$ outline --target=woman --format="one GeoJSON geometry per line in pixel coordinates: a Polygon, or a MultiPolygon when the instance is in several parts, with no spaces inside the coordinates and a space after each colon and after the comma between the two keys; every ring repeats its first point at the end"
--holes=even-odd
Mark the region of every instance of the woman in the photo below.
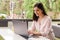
{"type": "Polygon", "coordinates": [[[51,23],[51,19],[46,13],[42,3],[37,3],[34,5],[33,16],[33,22],[31,27],[29,27],[28,32],[30,35],[31,33],[33,37],[33,34],[36,38],[37,37],[41,36],[47,38],[51,40],[54,40],[54,36],[55,38],[53,31],[51,23]]]}

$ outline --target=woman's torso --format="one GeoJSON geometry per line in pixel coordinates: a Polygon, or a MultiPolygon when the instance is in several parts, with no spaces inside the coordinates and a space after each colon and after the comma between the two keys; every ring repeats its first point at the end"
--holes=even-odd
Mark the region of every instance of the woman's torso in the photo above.
{"type": "MultiPolygon", "coordinates": [[[[45,25],[46,23],[45,23],[47,20],[50,20],[51,21],[50,17],[46,16],[40,22],[38,21],[37,22],[35,21],[35,27],[37,32],[40,32],[45,29],[45,26],[42,26],[45,25]],[[42,25],[42,24],[44,24],[42,25]]],[[[46,37],[52,40],[54,36],[53,29],[51,28],[49,32],[45,37],[46,37]]],[[[49,25],[52,26],[52,25],[49,25]]]]}

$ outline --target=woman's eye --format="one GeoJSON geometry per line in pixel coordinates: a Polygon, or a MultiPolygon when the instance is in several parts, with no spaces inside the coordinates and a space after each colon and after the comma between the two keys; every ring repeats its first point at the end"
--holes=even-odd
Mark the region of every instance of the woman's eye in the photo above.
{"type": "Polygon", "coordinates": [[[40,10],[35,10],[38,11],[40,10]]]}
{"type": "Polygon", "coordinates": [[[39,11],[38,9],[37,11],[39,11]]]}
{"type": "Polygon", "coordinates": [[[32,10],[35,11],[40,11],[38,10],[32,10]]]}

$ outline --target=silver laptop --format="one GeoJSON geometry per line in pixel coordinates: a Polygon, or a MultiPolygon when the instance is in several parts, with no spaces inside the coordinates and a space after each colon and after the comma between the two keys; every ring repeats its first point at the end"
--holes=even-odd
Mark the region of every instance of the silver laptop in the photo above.
{"type": "Polygon", "coordinates": [[[15,33],[20,34],[18,35],[28,36],[28,31],[27,33],[28,28],[27,23],[26,21],[21,21],[17,20],[19,21],[16,20],[11,21],[13,22],[14,29],[15,33]]]}

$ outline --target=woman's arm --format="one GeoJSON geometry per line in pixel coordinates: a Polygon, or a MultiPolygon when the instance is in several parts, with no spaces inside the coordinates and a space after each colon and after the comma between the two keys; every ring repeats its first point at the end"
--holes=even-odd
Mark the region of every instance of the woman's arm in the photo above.
{"type": "Polygon", "coordinates": [[[40,25],[44,28],[40,31],[41,35],[45,36],[49,34],[51,30],[52,26],[51,25],[51,20],[49,19],[47,20],[45,20],[47,21],[43,23],[45,24],[40,25]]]}
{"type": "Polygon", "coordinates": [[[33,34],[33,31],[35,31],[35,21],[33,21],[31,27],[28,28],[28,34],[33,34]]]}
{"type": "Polygon", "coordinates": [[[40,35],[41,35],[40,32],[37,32],[35,26],[35,21],[33,21],[31,27],[28,28],[28,34],[40,35]]]}
{"type": "Polygon", "coordinates": [[[30,30],[31,31],[28,31],[29,34],[38,35],[36,36],[41,36],[41,33],[39,32],[30,30]]]}

